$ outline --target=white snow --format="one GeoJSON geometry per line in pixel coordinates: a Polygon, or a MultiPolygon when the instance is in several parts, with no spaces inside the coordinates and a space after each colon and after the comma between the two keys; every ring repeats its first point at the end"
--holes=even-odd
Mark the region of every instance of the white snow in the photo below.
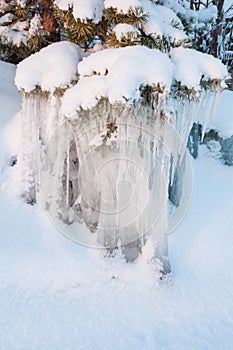
{"type": "Polygon", "coordinates": [[[219,135],[224,138],[227,138],[233,136],[233,94],[232,92],[228,90],[224,90],[222,94],[221,93],[221,97],[218,110],[215,118],[208,127],[208,129],[213,129],[218,130],[219,135]]]}
{"type": "Polygon", "coordinates": [[[73,14],[76,19],[78,18],[82,20],[82,21],[86,21],[88,19],[92,19],[94,23],[98,23],[101,19],[102,18],[104,5],[103,0],[55,0],[56,5],[62,10],[68,10],[71,6],[73,10],[73,14]]]}
{"type": "Polygon", "coordinates": [[[139,30],[135,27],[131,25],[127,24],[117,24],[113,29],[113,31],[116,35],[117,40],[120,41],[121,41],[122,37],[126,37],[127,39],[127,35],[130,35],[132,39],[138,38],[137,37],[137,35],[140,34],[139,30]]]}
{"type": "Polygon", "coordinates": [[[224,10],[226,11],[232,7],[232,0],[225,0],[224,3],[224,10]]]}
{"type": "Polygon", "coordinates": [[[9,7],[8,3],[4,0],[0,0],[0,10],[3,14],[9,7]]]}
{"type": "Polygon", "coordinates": [[[183,31],[183,26],[181,20],[177,16],[174,11],[164,6],[157,5],[148,0],[115,1],[109,0],[105,0],[105,8],[111,7],[116,8],[118,12],[127,13],[131,9],[138,7],[142,8],[144,13],[148,14],[148,18],[146,23],[142,26],[145,33],[154,37],[159,37],[165,36],[173,42],[178,43],[188,38],[183,31]],[[174,26],[175,23],[176,29],[174,26]]]}
{"type": "MultiPolygon", "coordinates": [[[[125,263],[119,254],[113,259],[105,259],[101,252],[81,247],[61,236],[43,211],[36,206],[27,206],[17,199],[11,200],[3,189],[0,193],[0,309],[1,349],[25,349],[36,350],[41,348],[62,350],[67,349],[103,350],[108,349],[159,349],[163,350],[200,349],[211,350],[215,349],[228,350],[233,346],[232,334],[233,320],[233,276],[232,267],[233,263],[232,208],[233,204],[232,167],[225,167],[213,158],[203,145],[200,158],[192,162],[194,181],[193,193],[190,208],[179,228],[169,238],[170,256],[172,267],[172,276],[162,281],[158,280],[156,269],[145,261],[150,254],[150,244],[143,249],[143,258],[132,264],[125,263]]],[[[0,76],[4,78],[4,84],[0,79],[1,89],[0,96],[1,100],[0,121],[10,118],[21,106],[13,82],[14,66],[0,62],[0,76]],[[12,100],[17,108],[12,107],[12,100]]],[[[17,166],[4,170],[5,176],[14,178],[17,166]]],[[[226,95],[225,104],[232,103],[232,92],[226,95]]],[[[13,183],[5,179],[8,188],[13,183]]],[[[1,181],[1,190],[5,183],[1,181]]]]}
{"type": "Polygon", "coordinates": [[[201,79],[208,80],[216,79],[222,81],[227,77],[227,68],[218,60],[210,55],[204,54],[191,49],[180,48],[176,48],[171,51],[171,59],[174,65],[174,70],[172,64],[168,57],[157,50],[153,50],[140,46],[134,46],[125,48],[109,49],[94,53],[84,59],[79,63],[78,68],[80,78],[77,84],[72,88],[66,92],[63,101],[63,113],[67,116],[74,117],[78,108],[88,109],[93,108],[101,97],[107,97],[111,103],[118,102],[125,103],[140,99],[140,86],[160,84],[169,92],[172,82],[177,81],[191,89],[192,88],[198,92],[200,88],[200,83],[201,79]]]}
{"type": "Polygon", "coordinates": [[[182,30],[183,28],[181,21],[177,16],[174,11],[166,7],[153,4],[148,0],[129,0],[125,1],[119,0],[115,1],[109,0],[88,0],[56,0],[55,2],[60,9],[67,10],[72,7],[74,17],[85,21],[88,19],[92,19],[94,23],[98,23],[101,19],[103,14],[103,9],[112,8],[110,7],[116,8],[118,12],[126,14],[131,10],[137,8],[142,8],[144,12],[148,14],[148,22],[143,27],[146,34],[150,34],[156,37],[164,35],[173,42],[177,43],[188,38],[182,30]],[[179,28],[173,28],[175,23],[179,28]]]}
{"type": "Polygon", "coordinates": [[[183,31],[183,26],[181,21],[173,11],[165,6],[155,5],[148,1],[144,4],[144,10],[149,13],[148,21],[144,26],[145,33],[149,35],[149,34],[155,37],[160,36],[164,36],[171,40],[171,42],[180,43],[178,42],[182,41],[188,38],[183,31]]]}
{"type": "Polygon", "coordinates": [[[26,6],[26,0],[17,0],[17,4],[23,8],[26,6]]]}
{"type": "Polygon", "coordinates": [[[29,92],[33,90],[39,85],[44,91],[53,91],[57,88],[63,88],[68,86],[72,80],[77,80],[77,65],[81,58],[81,52],[78,47],[78,46],[69,42],[60,42],[58,43],[52,44],[27,58],[18,65],[15,82],[19,90],[24,90],[25,92],[29,92]]]}
{"type": "Polygon", "coordinates": [[[7,26],[0,26],[0,35],[3,43],[9,44],[10,43],[18,47],[23,44],[25,44],[27,43],[28,31],[24,30],[20,31],[17,31],[7,26]]]}
{"type": "Polygon", "coordinates": [[[10,29],[19,31],[26,30],[28,29],[28,22],[26,21],[18,21],[13,25],[10,27],[12,28],[10,29]]]}
{"type": "Polygon", "coordinates": [[[0,107],[1,105],[0,114],[0,126],[1,128],[8,122],[9,118],[16,114],[17,110],[18,112],[20,108],[20,97],[16,87],[13,85],[16,69],[15,65],[1,61],[0,62],[0,107]]]}
{"type": "MultiPolygon", "coordinates": [[[[20,105],[21,103],[19,94],[16,87],[14,85],[14,80],[16,68],[14,65],[4,62],[0,61],[0,107],[1,105],[0,112],[0,164],[3,164],[6,159],[6,150],[3,146],[3,141],[6,134],[3,130],[6,126],[11,118],[20,110],[20,105]]],[[[11,136],[11,143],[12,147],[11,150],[8,150],[8,156],[14,146],[13,145],[15,138],[13,135],[12,130],[8,129],[9,131],[9,139],[11,136]]],[[[1,168],[0,170],[0,185],[1,183],[1,168]]]]}
{"type": "Polygon", "coordinates": [[[194,88],[198,91],[201,78],[204,76],[204,80],[214,80],[212,79],[224,80],[228,75],[227,68],[217,59],[213,56],[196,51],[196,50],[179,47],[171,50],[171,59],[176,67],[174,71],[174,76],[177,81],[182,83],[180,84],[189,88],[194,88]]]}
{"type": "Polygon", "coordinates": [[[175,0],[163,0],[162,3],[165,6],[171,9],[176,13],[183,15],[186,15],[187,14],[187,10],[180,4],[175,0]]]}
{"type": "Polygon", "coordinates": [[[142,6],[142,1],[140,0],[126,0],[128,1],[122,0],[105,0],[104,2],[105,8],[116,8],[118,12],[123,12],[121,13],[127,14],[128,13],[130,9],[134,9],[142,6]]]}
{"type": "Polygon", "coordinates": [[[39,14],[35,14],[30,23],[29,31],[29,35],[31,36],[35,36],[39,33],[38,32],[41,28],[42,27],[41,18],[39,14]]]}
{"type": "Polygon", "coordinates": [[[16,16],[11,13],[8,13],[6,14],[1,17],[0,18],[0,25],[5,25],[13,22],[16,18],[16,16]]]}
{"type": "Polygon", "coordinates": [[[65,115],[71,117],[76,115],[75,111],[81,107],[87,109],[95,106],[100,97],[107,97],[111,103],[132,101],[140,98],[140,93],[139,88],[143,85],[151,85],[160,83],[168,92],[172,81],[172,73],[173,67],[168,57],[164,54],[157,50],[152,50],[142,46],[134,46],[125,48],[109,49],[94,53],[78,64],[78,71],[80,75],[80,79],[76,85],[66,92],[63,101],[63,111],[65,115]]]}
{"type": "Polygon", "coordinates": [[[217,16],[217,6],[213,5],[211,5],[207,8],[204,8],[197,11],[197,14],[199,22],[205,22],[203,23],[209,22],[215,20],[216,20],[217,16]]]}

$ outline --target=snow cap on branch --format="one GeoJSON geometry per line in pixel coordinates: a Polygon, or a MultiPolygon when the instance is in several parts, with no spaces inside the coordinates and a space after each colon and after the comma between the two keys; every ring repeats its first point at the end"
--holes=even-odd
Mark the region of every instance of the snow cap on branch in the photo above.
{"type": "Polygon", "coordinates": [[[80,107],[84,109],[89,109],[95,106],[98,101],[101,97],[105,97],[109,99],[110,103],[120,102],[125,103],[134,101],[140,99],[140,87],[149,85],[152,86],[159,84],[165,91],[169,91],[172,81],[173,69],[173,65],[167,55],[155,49],[150,49],[143,46],[135,46],[131,47],[104,50],[93,54],[83,60],[78,66],[78,71],[80,75],[80,79],[77,84],[66,92],[63,101],[63,110],[64,114],[70,117],[75,116],[76,112],[80,107]]]}
{"type": "Polygon", "coordinates": [[[227,68],[220,60],[216,58],[211,55],[202,53],[193,49],[179,47],[171,50],[171,59],[175,66],[174,75],[174,79],[179,82],[184,86],[198,90],[202,78],[206,81],[211,80],[218,80],[223,81],[228,75],[227,68]]]}
{"type": "Polygon", "coordinates": [[[83,21],[89,20],[93,20],[94,23],[98,23],[101,19],[103,14],[104,4],[103,0],[55,0],[55,4],[62,10],[67,10],[72,7],[73,9],[73,14],[75,18],[78,18],[83,21]]]}
{"type": "Polygon", "coordinates": [[[33,90],[38,86],[45,91],[53,91],[57,88],[64,88],[68,86],[72,80],[77,80],[77,66],[82,57],[81,52],[77,45],[69,42],[58,42],[50,45],[39,52],[32,55],[18,64],[15,82],[19,90],[24,90],[25,92],[29,92],[33,90]]]}

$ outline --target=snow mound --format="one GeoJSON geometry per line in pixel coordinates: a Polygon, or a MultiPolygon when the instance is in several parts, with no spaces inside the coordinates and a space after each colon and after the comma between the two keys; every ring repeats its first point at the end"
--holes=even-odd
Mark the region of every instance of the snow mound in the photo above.
{"type": "Polygon", "coordinates": [[[150,2],[146,1],[145,2],[143,9],[150,14],[148,21],[144,26],[144,30],[147,35],[151,35],[156,38],[158,36],[164,36],[169,39],[173,42],[178,43],[188,38],[183,31],[183,26],[181,21],[175,13],[170,9],[164,6],[156,5],[156,6],[150,2]]]}
{"type": "Polygon", "coordinates": [[[0,34],[1,40],[3,44],[11,44],[16,46],[19,47],[23,44],[25,44],[27,43],[28,31],[24,30],[20,31],[10,28],[7,26],[0,26],[0,34]]]}
{"type": "Polygon", "coordinates": [[[198,90],[201,79],[204,78],[204,80],[224,80],[228,75],[227,69],[225,65],[219,60],[211,55],[202,53],[197,51],[193,49],[186,49],[182,47],[171,49],[171,61],[175,64],[176,68],[174,72],[174,76],[175,80],[181,83],[181,85],[186,86],[191,89],[192,88],[198,90]]]}
{"type": "Polygon", "coordinates": [[[124,103],[140,99],[140,87],[148,85],[152,86],[159,83],[165,90],[169,91],[172,81],[173,66],[168,56],[155,49],[151,49],[141,46],[135,46],[123,48],[105,50],[94,53],[78,64],[78,71],[80,75],[80,79],[77,84],[66,92],[63,101],[63,111],[66,116],[73,117],[76,112],[79,108],[89,109],[95,106],[97,102],[101,97],[105,97],[109,99],[110,103],[120,102],[124,103]]]}
{"type": "Polygon", "coordinates": [[[138,8],[142,8],[144,13],[148,14],[147,24],[146,22],[143,26],[143,29],[146,34],[151,36],[155,38],[159,36],[161,37],[164,36],[173,42],[178,43],[188,38],[183,31],[183,26],[181,21],[174,11],[164,6],[156,5],[148,0],[132,0],[124,1],[120,0],[116,1],[110,0],[105,0],[105,8],[113,7],[120,13],[126,14],[132,9],[138,8]]]}
{"type": "Polygon", "coordinates": [[[72,80],[77,79],[77,66],[82,57],[81,52],[77,45],[69,42],[58,42],[50,45],[43,49],[39,52],[32,55],[24,60],[18,65],[16,74],[15,83],[19,90],[24,90],[25,92],[29,92],[33,90],[39,85],[44,91],[53,91],[57,88],[63,88],[68,86],[72,80]]]}
{"type": "Polygon", "coordinates": [[[71,6],[73,9],[73,14],[75,18],[79,18],[83,21],[88,20],[86,19],[93,20],[94,23],[98,23],[101,19],[103,14],[104,4],[103,0],[55,0],[55,4],[62,10],[68,10],[71,6]]]}
{"type": "Polygon", "coordinates": [[[120,41],[123,37],[127,37],[127,35],[131,35],[132,38],[137,38],[137,35],[141,33],[140,32],[135,26],[127,24],[118,24],[114,27],[113,31],[116,35],[117,40],[120,41]]]}
{"type": "Polygon", "coordinates": [[[207,81],[215,79],[222,82],[227,76],[227,68],[217,59],[210,55],[204,54],[191,49],[178,48],[171,50],[171,60],[166,55],[155,49],[150,49],[143,46],[134,46],[125,48],[109,49],[94,53],[79,63],[78,68],[80,79],[76,85],[65,93],[63,101],[63,113],[71,118],[76,116],[76,111],[80,109],[90,109],[95,106],[101,97],[106,97],[112,103],[118,102],[125,103],[129,103],[136,100],[140,100],[140,87],[148,85],[151,86],[159,84],[164,88],[166,92],[170,92],[171,84],[176,81],[189,88],[193,89],[197,92],[201,89],[200,84],[203,79],[207,81]]]}

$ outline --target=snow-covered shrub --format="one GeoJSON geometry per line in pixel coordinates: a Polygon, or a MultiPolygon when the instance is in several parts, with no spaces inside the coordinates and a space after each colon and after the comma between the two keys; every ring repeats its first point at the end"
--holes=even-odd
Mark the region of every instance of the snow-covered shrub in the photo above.
{"type": "Polygon", "coordinates": [[[1,1],[0,6],[0,58],[10,62],[17,63],[34,52],[39,50],[53,41],[59,40],[56,24],[52,11],[48,8],[52,6],[52,1],[43,0],[38,3],[31,2],[30,0],[24,1],[13,0],[11,1],[5,0],[7,1],[1,1]]]}
{"type": "Polygon", "coordinates": [[[174,12],[167,7],[158,5],[149,0],[127,1],[105,1],[101,0],[88,2],[81,4],[78,0],[71,2],[64,0],[55,1],[57,7],[56,10],[57,16],[61,21],[70,40],[82,46],[86,49],[92,47],[96,40],[100,40],[103,44],[107,43],[111,47],[121,47],[141,44],[153,48],[157,47],[166,51],[187,41],[187,37],[184,32],[182,22],[174,12]]]}
{"type": "MultiPolygon", "coordinates": [[[[24,172],[24,194],[28,202],[35,202],[38,190],[42,195],[44,204],[52,218],[70,238],[81,243],[113,250],[120,244],[127,260],[131,261],[136,259],[149,234],[154,237],[155,255],[161,262],[165,273],[170,271],[168,257],[166,231],[168,220],[168,198],[177,206],[181,199],[183,175],[186,167],[185,155],[189,132],[194,121],[202,117],[203,124],[207,123],[227,73],[226,67],[214,57],[187,48],[179,47],[171,49],[167,53],[140,45],[105,49],[101,51],[86,54],[75,43],[61,42],[49,46],[26,59],[17,66],[16,83],[23,97],[23,109],[22,114],[24,129],[26,134],[24,150],[21,156],[24,172]],[[77,223],[84,222],[89,231],[79,237],[75,236],[75,224],[77,223]],[[134,190],[129,204],[127,199],[133,185],[134,190]],[[64,226],[64,222],[72,227],[64,226]]],[[[137,28],[132,26],[126,30],[137,28]]]]}

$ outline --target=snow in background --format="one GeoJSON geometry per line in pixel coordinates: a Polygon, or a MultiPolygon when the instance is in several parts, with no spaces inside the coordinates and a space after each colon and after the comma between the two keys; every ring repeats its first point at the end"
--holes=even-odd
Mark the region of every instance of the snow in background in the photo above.
{"type": "MultiPolygon", "coordinates": [[[[9,122],[12,117],[19,111],[21,106],[20,97],[17,88],[13,85],[16,69],[14,65],[4,62],[0,61],[0,141],[0,162],[1,166],[6,160],[6,152],[4,151],[2,143],[4,138],[3,130],[9,122]]],[[[0,180],[1,178],[1,169],[0,171],[0,180]]]]}
{"type": "Polygon", "coordinates": [[[224,137],[222,138],[227,138],[232,136],[233,134],[233,94],[232,92],[228,90],[224,90],[222,94],[218,110],[215,118],[211,123],[208,128],[210,129],[214,129],[218,130],[220,136],[224,137]]]}
{"type": "MultiPolygon", "coordinates": [[[[200,157],[192,162],[194,179],[192,200],[189,210],[180,226],[169,238],[169,245],[172,275],[163,281],[158,280],[157,271],[141,257],[137,262],[128,265],[122,260],[120,255],[114,259],[104,259],[102,252],[81,247],[68,240],[57,232],[42,209],[24,204],[20,199],[10,199],[4,187],[7,176],[13,178],[18,166],[4,169],[5,175],[0,196],[0,349],[58,349],[102,350],[106,349],[187,350],[230,350],[233,345],[232,333],[233,325],[233,239],[232,226],[233,188],[232,184],[233,168],[225,166],[211,156],[206,147],[202,145],[200,157]]],[[[20,101],[13,83],[15,67],[1,62],[0,69],[1,108],[0,113],[1,130],[20,107],[20,101]]],[[[220,112],[223,116],[232,102],[233,93],[229,92],[220,112]]],[[[147,257],[147,246],[142,254],[147,257]]],[[[3,154],[4,150],[1,137],[1,151],[3,154]]]]}

